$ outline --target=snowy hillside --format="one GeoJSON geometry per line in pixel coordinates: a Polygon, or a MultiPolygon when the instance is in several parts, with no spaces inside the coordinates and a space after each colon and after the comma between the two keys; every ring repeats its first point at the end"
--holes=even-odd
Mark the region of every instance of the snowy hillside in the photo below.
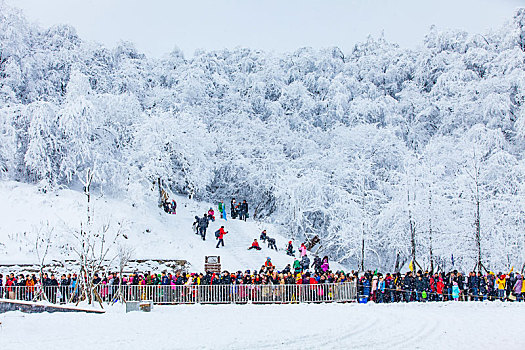
{"type": "MultiPolygon", "coordinates": [[[[202,241],[199,236],[192,232],[192,224],[196,215],[202,216],[212,205],[177,197],[178,207],[176,215],[168,215],[158,208],[155,203],[138,208],[125,201],[95,198],[95,219],[110,222],[115,226],[119,222],[123,223],[123,229],[127,237],[126,244],[134,248],[133,259],[145,260],[149,259],[188,260],[191,271],[203,271],[204,255],[220,255],[223,269],[233,271],[260,268],[268,256],[281,269],[294,259],[286,255],[283,249],[288,240],[277,233],[277,227],[249,220],[245,223],[238,220],[217,220],[210,224],[206,241],[202,241]],[[264,243],[261,251],[247,249],[263,229],[267,229],[268,235],[276,239],[279,252],[268,249],[264,243]],[[225,247],[215,248],[216,242],[213,232],[223,224],[228,233],[225,237],[225,247]]],[[[39,192],[36,186],[9,181],[0,181],[0,212],[2,216],[0,223],[0,260],[3,264],[12,263],[36,263],[35,240],[38,230],[46,227],[47,223],[54,228],[51,251],[46,262],[76,258],[75,253],[68,249],[76,244],[72,232],[79,229],[81,221],[85,221],[86,211],[86,199],[83,193],[71,190],[61,190],[45,194],[39,192]]]]}

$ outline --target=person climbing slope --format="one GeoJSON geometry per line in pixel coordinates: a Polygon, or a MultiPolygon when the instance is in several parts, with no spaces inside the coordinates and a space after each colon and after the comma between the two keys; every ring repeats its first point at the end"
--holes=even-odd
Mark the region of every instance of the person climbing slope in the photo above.
{"type": "Polygon", "coordinates": [[[218,230],[219,232],[217,239],[218,239],[218,244],[217,242],[216,248],[219,248],[219,245],[223,244],[222,245],[224,248],[224,235],[228,233],[229,232],[224,230],[224,226],[220,226],[222,227],[218,230]]]}

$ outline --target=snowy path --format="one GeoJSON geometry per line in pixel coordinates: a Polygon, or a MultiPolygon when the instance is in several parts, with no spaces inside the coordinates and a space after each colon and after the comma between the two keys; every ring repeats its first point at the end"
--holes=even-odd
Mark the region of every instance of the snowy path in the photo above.
{"type": "Polygon", "coordinates": [[[525,304],[505,304],[497,303],[465,303],[369,305],[352,304],[290,305],[223,305],[158,307],[151,313],[134,313],[124,314],[122,308],[111,309],[105,315],[63,314],[36,314],[28,315],[16,312],[0,315],[2,345],[7,348],[51,349],[74,343],[77,349],[109,348],[120,345],[130,349],[150,348],[163,349],[244,349],[248,348],[267,349],[303,349],[307,348],[332,349],[346,348],[381,349],[419,348],[424,349],[476,349],[480,348],[521,349],[525,348],[525,317],[525,304]]]}

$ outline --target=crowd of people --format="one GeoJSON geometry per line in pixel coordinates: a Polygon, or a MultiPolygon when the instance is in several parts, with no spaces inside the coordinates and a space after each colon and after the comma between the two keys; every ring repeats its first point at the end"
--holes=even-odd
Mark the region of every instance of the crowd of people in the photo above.
{"type": "MultiPolygon", "coordinates": [[[[242,203],[238,203],[235,198],[232,198],[230,205],[230,214],[232,219],[237,219],[246,221],[247,218],[249,218],[249,209],[248,204],[246,200],[243,200],[242,203]]],[[[225,211],[224,203],[221,200],[223,210],[225,211]]]]}
{"type": "MultiPolygon", "coordinates": [[[[525,296],[525,284],[521,273],[495,274],[490,272],[486,274],[471,272],[466,276],[455,270],[448,273],[433,273],[420,271],[414,272],[385,274],[369,271],[364,273],[337,271],[330,270],[328,258],[315,257],[311,267],[305,254],[301,260],[295,259],[293,265],[287,264],[283,269],[276,269],[269,256],[260,268],[245,271],[214,273],[209,271],[204,273],[194,273],[179,271],[172,273],[165,271],[158,273],[147,272],[141,273],[136,272],[122,276],[122,281],[118,273],[95,275],[94,284],[101,287],[100,297],[109,303],[114,297],[119,285],[130,286],[185,286],[208,285],[314,285],[330,283],[354,283],[359,301],[373,301],[377,303],[459,301],[523,301],[525,296]]],[[[64,274],[58,279],[52,274],[13,275],[12,273],[4,278],[0,273],[0,297],[13,299],[30,300],[40,297],[54,303],[64,303],[77,300],[78,294],[76,287],[78,280],[77,274],[64,274]]]]}
{"type": "Polygon", "coordinates": [[[160,194],[160,198],[159,207],[162,207],[164,211],[168,214],[172,214],[175,215],[176,213],[177,204],[175,200],[173,198],[171,201],[167,192],[161,189],[160,194]]]}
{"type": "MultiPolygon", "coordinates": [[[[310,271],[301,267],[293,267],[289,264],[282,269],[278,271],[272,262],[269,256],[259,269],[239,271],[231,273],[227,271],[220,273],[213,273],[209,271],[205,273],[194,273],[184,272],[180,270],[173,273],[165,271],[158,273],[147,272],[143,273],[136,272],[129,274],[123,275],[121,281],[119,273],[96,274],[92,284],[103,287],[100,294],[103,301],[110,301],[116,295],[116,291],[119,285],[130,286],[152,286],[159,285],[163,286],[224,285],[246,284],[250,285],[291,284],[309,284],[346,282],[356,278],[351,274],[346,275],[343,271],[332,272],[319,266],[310,271]]],[[[49,278],[48,273],[38,274],[16,275],[12,273],[6,276],[5,283],[3,277],[0,273],[0,297],[5,298],[30,301],[36,299],[45,299],[53,303],[64,303],[78,300],[79,292],[76,288],[79,276],[75,273],[62,274],[59,280],[51,273],[49,278]]]]}
{"type": "MultiPolygon", "coordinates": [[[[377,303],[451,301],[523,301],[525,297],[525,285],[522,274],[511,271],[507,274],[487,272],[471,272],[465,275],[456,270],[448,272],[409,271],[403,274],[399,272],[383,274],[377,271],[357,272],[331,271],[328,256],[323,257],[315,256],[312,262],[308,256],[308,249],[304,243],[298,248],[299,257],[295,258],[295,250],[290,240],[286,249],[287,254],[294,257],[294,262],[281,269],[276,269],[269,256],[260,268],[250,269],[244,271],[215,273],[208,271],[204,273],[191,273],[180,270],[172,274],[166,271],[154,273],[150,272],[142,273],[135,272],[121,276],[117,273],[104,273],[94,277],[93,284],[99,287],[101,300],[109,302],[113,300],[119,286],[183,286],[218,285],[311,285],[353,283],[356,291],[356,297],[361,302],[373,301],[377,303]]],[[[4,277],[0,273],[0,298],[23,300],[45,299],[53,303],[76,302],[79,297],[78,285],[79,277],[74,273],[62,274],[58,280],[53,273],[23,274],[16,275],[12,273],[4,277]]],[[[194,230],[204,241],[209,223],[216,220],[214,211],[211,207],[202,217],[195,216],[194,230]]],[[[248,216],[248,205],[245,200],[239,204],[232,198],[231,205],[231,217],[245,220],[248,216]]],[[[260,242],[269,244],[267,248],[277,250],[275,238],[270,238],[264,229],[259,236],[260,242]]],[[[224,245],[224,236],[228,233],[222,225],[215,233],[217,242],[216,249],[224,245]]],[[[176,204],[163,198],[166,212],[175,212],[176,204]]],[[[225,203],[221,201],[218,207],[220,218],[227,220],[225,203]]],[[[262,250],[258,240],[254,239],[248,250],[262,250]]]]}
{"type": "MultiPolygon", "coordinates": [[[[410,271],[403,275],[399,272],[391,274],[373,273],[369,271],[360,275],[353,272],[347,275],[333,274],[329,271],[328,257],[321,258],[316,256],[312,264],[313,271],[309,272],[311,261],[307,254],[307,248],[304,243],[298,248],[300,257],[295,259],[293,265],[285,267],[277,276],[284,276],[278,283],[285,281],[291,282],[291,277],[296,282],[304,283],[306,275],[309,282],[315,283],[332,282],[342,282],[352,280],[357,281],[358,293],[362,299],[380,303],[422,301],[445,301],[460,300],[464,301],[491,300],[513,300],[522,301],[525,297],[525,283],[522,283],[523,277],[520,273],[499,274],[489,273],[485,274],[472,272],[465,276],[455,270],[448,273],[435,273],[419,271],[415,272],[410,271]]],[[[267,231],[263,230],[259,237],[260,242],[255,238],[248,250],[262,250],[260,243],[267,243],[269,249],[278,250],[275,239],[268,236],[267,231]]],[[[240,205],[232,198],[231,205],[231,218],[247,219],[248,206],[244,200],[240,205]]],[[[196,232],[202,226],[205,231],[210,219],[208,211],[208,218],[201,221],[196,216],[196,232]]],[[[224,225],[215,233],[218,241],[217,248],[221,243],[224,247],[224,225]]],[[[295,251],[292,241],[288,241],[285,254],[295,257],[295,251]]],[[[222,200],[219,204],[220,215],[225,219],[226,208],[222,200]]],[[[276,282],[271,278],[262,276],[254,279],[263,282],[276,282]]],[[[237,274],[232,274],[228,281],[237,281],[237,274]]]]}
{"type": "Polygon", "coordinates": [[[403,275],[399,273],[389,274],[373,273],[369,271],[359,278],[359,295],[379,303],[398,302],[402,301],[407,302],[416,301],[420,302],[431,301],[461,301],[508,300],[522,301],[525,295],[525,287],[522,274],[511,272],[507,274],[500,273],[496,274],[489,272],[485,274],[472,272],[465,276],[456,270],[446,273],[420,271],[414,272],[410,271],[403,275]]]}

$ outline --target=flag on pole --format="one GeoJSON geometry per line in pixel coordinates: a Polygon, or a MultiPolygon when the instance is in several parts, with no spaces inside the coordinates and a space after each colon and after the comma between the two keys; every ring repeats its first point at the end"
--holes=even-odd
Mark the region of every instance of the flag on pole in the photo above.
{"type": "Polygon", "coordinates": [[[452,253],[451,257],[451,261],[453,267],[454,265],[454,258],[452,253]]]}
{"type": "Polygon", "coordinates": [[[413,262],[412,260],[409,264],[409,268],[411,272],[412,271],[413,273],[414,269],[413,262]]]}

